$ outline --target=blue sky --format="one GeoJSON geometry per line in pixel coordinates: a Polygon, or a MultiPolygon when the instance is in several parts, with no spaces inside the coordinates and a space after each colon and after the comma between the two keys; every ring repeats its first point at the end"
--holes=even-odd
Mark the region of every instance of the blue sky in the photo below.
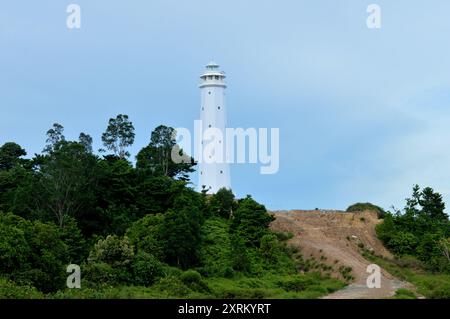
{"type": "Polygon", "coordinates": [[[227,72],[228,90],[227,96],[229,125],[233,127],[280,127],[280,171],[274,175],[259,175],[259,165],[232,166],[231,174],[234,191],[240,196],[251,194],[272,209],[344,208],[357,201],[369,201],[387,208],[392,205],[402,206],[414,183],[432,187],[442,193],[450,206],[450,18],[450,1],[434,0],[416,4],[408,0],[386,1],[342,0],[276,1],[261,0],[237,1],[175,0],[129,1],[78,0],[28,1],[18,0],[0,4],[0,144],[15,140],[31,154],[42,151],[46,132],[55,121],[64,125],[67,139],[76,139],[81,130],[93,136],[96,149],[101,147],[100,137],[109,119],[119,113],[128,113],[136,128],[136,141],[131,151],[133,155],[148,142],[151,130],[159,124],[191,128],[199,115],[198,77],[206,63],[213,59],[227,72]],[[82,12],[81,30],[69,30],[66,26],[66,7],[71,3],[80,4],[82,12]],[[380,4],[382,11],[382,28],[377,30],[366,28],[366,7],[372,3],[380,4]]]}

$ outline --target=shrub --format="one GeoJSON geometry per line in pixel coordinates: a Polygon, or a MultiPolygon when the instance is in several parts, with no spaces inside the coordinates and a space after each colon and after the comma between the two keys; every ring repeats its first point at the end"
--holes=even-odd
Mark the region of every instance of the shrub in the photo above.
{"type": "Polygon", "coordinates": [[[203,281],[201,276],[197,271],[193,270],[186,270],[180,277],[181,281],[191,289],[194,291],[201,292],[206,292],[210,291],[210,290],[206,283],[203,281]]]}
{"type": "Polygon", "coordinates": [[[294,235],[290,232],[274,232],[274,233],[279,241],[286,241],[293,238],[294,235]]]}
{"type": "Polygon", "coordinates": [[[274,265],[276,264],[281,253],[280,245],[279,244],[276,236],[272,234],[268,234],[266,235],[265,235],[261,238],[260,249],[262,255],[265,261],[266,261],[270,264],[274,265]]]}
{"type": "Polygon", "coordinates": [[[122,239],[115,235],[109,235],[103,240],[99,240],[92,251],[90,252],[88,260],[89,263],[105,263],[114,267],[121,266],[125,266],[129,265],[132,261],[134,254],[134,250],[127,237],[125,235],[122,239]]]}
{"type": "Polygon", "coordinates": [[[206,276],[228,277],[232,276],[233,268],[232,260],[233,258],[232,253],[231,240],[228,232],[229,228],[229,222],[220,218],[212,218],[207,220],[206,220],[201,230],[203,241],[199,253],[199,259],[201,267],[200,271],[206,276]]]}
{"type": "Polygon", "coordinates": [[[21,269],[25,266],[27,262],[27,258],[30,253],[30,248],[25,238],[24,231],[16,227],[7,225],[0,223],[0,273],[8,274],[21,269]]]}
{"type": "Polygon", "coordinates": [[[21,286],[9,280],[0,277],[0,299],[38,299],[43,298],[43,295],[32,286],[26,285],[21,286]]]}
{"type": "Polygon", "coordinates": [[[31,222],[12,214],[0,215],[0,271],[4,274],[24,285],[30,284],[44,292],[51,292],[63,287],[65,280],[65,268],[68,264],[70,260],[68,247],[62,239],[63,235],[62,230],[53,223],[44,223],[40,221],[31,222]]]}
{"type": "Polygon", "coordinates": [[[155,215],[148,215],[137,221],[132,224],[130,228],[126,231],[126,235],[130,240],[131,243],[139,250],[143,251],[156,257],[157,259],[162,260],[164,256],[163,251],[163,246],[161,242],[158,237],[159,229],[161,226],[164,216],[161,214],[157,214],[155,215]]]}
{"type": "Polygon", "coordinates": [[[191,292],[189,288],[180,280],[180,278],[172,276],[168,276],[168,277],[161,278],[155,286],[155,288],[159,290],[160,291],[166,292],[169,296],[178,297],[185,297],[191,292]]]}
{"type": "Polygon", "coordinates": [[[273,216],[269,214],[264,206],[258,203],[249,196],[239,201],[239,205],[233,217],[230,228],[232,233],[240,237],[247,246],[259,247],[261,238],[268,233],[269,224],[274,220],[273,216]]]}
{"type": "Polygon", "coordinates": [[[110,265],[106,263],[102,262],[92,262],[84,265],[83,270],[83,279],[87,280],[90,283],[95,283],[95,285],[100,284],[117,285],[122,283],[121,277],[119,272],[110,265]]]}
{"type": "Polygon", "coordinates": [[[302,276],[298,275],[278,282],[278,286],[283,289],[288,291],[292,291],[299,292],[305,290],[310,286],[315,283],[315,281],[312,277],[308,276],[302,276]]]}
{"type": "Polygon", "coordinates": [[[138,252],[134,258],[133,262],[131,266],[133,277],[133,283],[136,285],[149,286],[156,282],[157,279],[163,276],[164,270],[162,263],[158,260],[152,255],[144,252],[138,252]]]}
{"type": "Polygon", "coordinates": [[[346,211],[349,212],[356,212],[369,211],[373,211],[377,212],[378,218],[383,219],[386,213],[382,208],[371,203],[357,203],[348,207],[346,211]]]}
{"type": "Polygon", "coordinates": [[[416,295],[411,291],[407,289],[401,288],[402,289],[397,289],[394,296],[394,299],[417,299],[416,295]]]}

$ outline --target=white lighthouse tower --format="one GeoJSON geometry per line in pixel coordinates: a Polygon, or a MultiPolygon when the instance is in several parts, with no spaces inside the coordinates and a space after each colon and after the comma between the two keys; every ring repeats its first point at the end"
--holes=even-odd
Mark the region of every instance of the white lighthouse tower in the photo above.
{"type": "Polygon", "coordinates": [[[199,86],[201,91],[201,110],[202,132],[201,145],[205,150],[202,161],[200,162],[199,177],[199,188],[205,187],[209,194],[215,193],[222,188],[231,189],[229,165],[226,161],[225,150],[226,109],[225,98],[225,93],[226,85],[224,80],[226,75],[219,70],[219,65],[211,61],[206,67],[205,71],[201,76],[201,82],[199,86]],[[215,136],[210,140],[205,133],[209,128],[209,132],[214,131],[221,133],[219,136],[215,136]],[[211,150],[211,144],[213,141],[216,147],[215,151],[208,153],[208,149],[211,150]],[[217,148],[220,148],[223,156],[214,157],[219,153],[217,148]],[[212,162],[207,159],[216,158],[212,162]]]}

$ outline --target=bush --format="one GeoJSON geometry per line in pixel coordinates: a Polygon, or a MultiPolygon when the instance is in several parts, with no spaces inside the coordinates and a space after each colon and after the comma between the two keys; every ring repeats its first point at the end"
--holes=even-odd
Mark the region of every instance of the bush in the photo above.
{"type": "Polygon", "coordinates": [[[394,296],[394,299],[417,299],[416,295],[411,291],[407,289],[401,288],[402,289],[397,289],[394,296]]]}
{"type": "Polygon", "coordinates": [[[9,280],[0,277],[0,299],[38,299],[43,298],[43,295],[33,287],[28,285],[20,286],[9,280]]]}
{"type": "Polygon", "coordinates": [[[155,285],[158,290],[161,291],[166,292],[169,296],[176,297],[186,297],[191,291],[180,279],[180,278],[172,276],[168,276],[168,277],[161,278],[157,284],[155,285]]]}
{"type": "Polygon", "coordinates": [[[201,292],[206,292],[210,291],[210,290],[206,283],[203,281],[201,276],[197,271],[193,270],[186,270],[180,277],[181,281],[191,289],[194,291],[201,292]]]}
{"type": "Polygon", "coordinates": [[[276,265],[280,256],[281,252],[280,246],[276,236],[272,234],[268,234],[266,235],[265,235],[261,238],[260,249],[262,255],[265,261],[274,266],[276,265]]]}
{"type": "Polygon", "coordinates": [[[15,280],[21,284],[26,285],[30,284],[44,292],[49,292],[54,291],[62,287],[65,283],[65,268],[70,260],[68,246],[63,242],[61,229],[52,223],[45,223],[38,221],[31,222],[12,214],[5,215],[0,215],[0,272],[15,280]]]}
{"type": "Polygon", "coordinates": [[[23,230],[13,226],[3,224],[0,219],[0,273],[8,274],[21,269],[25,266],[27,262],[27,258],[30,253],[30,248],[25,238],[25,235],[23,230]]]}
{"type": "Polygon", "coordinates": [[[125,235],[122,239],[115,235],[109,235],[103,240],[99,240],[92,251],[90,252],[88,260],[89,263],[105,263],[114,267],[127,266],[132,262],[134,254],[134,250],[132,245],[130,244],[129,240],[125,235]]]}
{"type": "Polygon", "coordinates": [[[240,237],[244,242],[246,246],[259,247],[261,238],[268,233],[269,224],[274,220],[273,216],[269,214],[264,206],[258,203],[249,196],[239,201],[239,205],[233,217],[230,229],[232,233],[240,237]]]}
{"type": "Polygon", "coordinates": [[[294,235],[290,232],[274,232],[274,233],[279,241],[286,241],[293,238],[294,235]]]}
{"type": "Polygon", "coordinates": [[[105,284],[114,286],[122,283],[123,279],[118,270],[113,268],[112,266],[106,263],[102,262],[93,262],[83,266],[83,278],[89,282],[88,284],[93,283],[95,287],[99,284],[105,284]]]}
{"type": "Polygon", "coordinates": [[[149,286],[155,283],[158,278],[162,277],[164,273],[164,269],[162,263],[152,255],[144,252],[138,252],[134,258],[133,262],[131,266],[133,277],[133,283],[136,285],[149,286]]]}
{"type": "Polygon", "coordinates": [[[278,284],[279,287],[287,291],[291,291],[298,292],[305,290],[310,286],[316,282],[312,277],[306,276],[297,275],[285,280],[279,281],[278,284]]]}
{"type": "Polygon", "coordinates": [[[348,207],[346,211],[349,212],[358,212],[369,211],[373,211],[377,212],[378,218],[383,219],[386,213],[382,208],[371,203],[357,203],[348,207]]]}
{"type": "Polygon", "coordinates": [[[229,228],[229,222],[220,218],[212,218],[205,221],[205,222],[201,229],[203,241],[199,253],[199,258],[201,267],[200,271],[206,276],[231,277],[233,272],[231,240],[228,232],[229,228]]]}
{"type": "Polygon", "coordinates": [[[164,256],[163,250],[163,246],[161,242],[158,237],[159,229],[160,228],[164,218],[163,214],[157,214],[155,215],[148,215],[137,221],[132,224],[130,228],[126,232],[127,237],[129,238],[131,243],[139,250],[143,251],[156,257],[157,259],[162,260],[164,256]]]}

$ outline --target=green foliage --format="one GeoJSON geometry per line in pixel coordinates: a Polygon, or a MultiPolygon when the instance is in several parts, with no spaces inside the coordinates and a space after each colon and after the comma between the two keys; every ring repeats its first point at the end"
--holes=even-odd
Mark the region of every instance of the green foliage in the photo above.
{"type": "Polygon", "coordinates": [[[151,139],[149,145],[141,150],[136,157],[137,162],[135,166],[139,169],[147,171],[156,176],[167,176],[172,178],[176,178],[178,177],[183,180],[188,180],[188,174],[194,171],[193,168],[196,164],[192,158],[184,154],[182,149],[176,144],[176,132],[173,128],[162,125],[159,125],[151,134],[151,139]],[[174,162],[172,157],[174,154],[178,156],[180,161],[174,162]]]}
{"type": "Polygon", "coordinates": [[[377,256],[366,252],[364,255],[365,258],[378,265],[396,277],[411,283],[417,288],[417,293],[432,299],[450,299],[450,274],[443,274],[430,273],[423,268],[421,262],[410,256],[405,256],[391,260],[377,256]]]}
{"type": "Polygon", "coordinates": [[[21,268],[26,262],[31,249],[25,238],[25,233],[23,229],[11,224],[4,222],[10,216],[4,216],[0,215],[0,273],[7,274],[11,273],[16,270],[21,268]]]}
{"type": "Polygon", "coordinates": [[[36,187],[40,188],[41,194],[36,200],[36,208],[40,211],[45,211],[53,215],[58,225],[62,227],[68,217],[80,217],[84,210],[89,210],[94,204],[95,199],[94,194],[94,190],[96,185],[97,173],[96,169],[97,159],[95,156],[87,152],[83,145],[76,142],[69,142],[63,141],[58,143],[41,162],[37,178],[37,183],[36,187]]]}
{"type": "Polygon", "coordinates": [[[206,292],[210,291],[210,290],[208,286],[202,279],[201,274],[194,270],[187,270],[181,274],[180,278],[183,283],[188,286],[191,290],[199,292],[206,292]]]}
{"type": "Polygon", "coordinates": [[[8,170],[12,168],[17,165],[23,164],[25,161],[20,158],[26,155],[26,151],[20,147],[21,146],[15,143],[9,142],[0,147],[0,171],[4,170],[8,170]]]}
{"type": "Polygon", "coordinates": [[[237,205],[234,194],[233,195],[232,191],[225,188],[221,188],[217,193],[212,195],[209,202],[210,208],[213,215],[229,219],[233,215],[233,211],[236,209],[237,205]]]}
{"type": "MultiPolygon", "coordinates": [[[[126,236],[122,238],[115,235],[110,235],[103,239],[99,240],[89,254],[86,265],[83,265],[85,277],[88,282],[115,285],[123,284],[131,282],[130,273],[131,275],[132,262],[136,261],[136,271],[142,270],[142,266],[138,263],[142,261],[143,255],[136,259],[134,253],[134,248],[130,243],[126,236]]],[[[142,273],[139,273],[139,280],[143,280],[144,277],[142,273]]]]}
{"type": "Polygon", "coordinates": [[[43,151],[47,153],[51,152],[59,146],[59,144],[65,141],[65,136],[63,135],[64,129],[62,125],[58,123],[54,123],[52,128],[47,131],[46,136],[47,134],[46,146],[43,151]]]}
{"type": "Polygon", "coordinates": [[[68,264],[70,258],[67,244],[63,241],[63,234],[59,228],[54,224],[37,221],[31,222],[12,214],[2,214],[0,217],[0,256],[1,264],[0,272],[15,280],[17,282],[33,285],[43,292],[48,292],[57,290],[64,284],[65,272],[65,268],[68,264]]]}
{"type": "Polygon", "coordinates": [[[416,295],[411,291],[407,289],[401,288],[402,289],[397,289],[393,298],[396,299],[417,299],[416,295]]]}
{"type": "Polygon", "coordinates": [[[201,266],[201,272],[207,276],[228,277],[233,275],[232,251],[230,234],[229,233],[229,221],[217,217],[206,220],[201,230],[203,241],[199,253],[199,259],[201,266]]]}
{"type": "Polygon", "coordinates": [[[121,238],[115,235],[109,235],[103,240],[99,240],[90,253],[88,259],[88,263],[97,263],[102,262],[112,266],[113,267],[120,267],[129,265],[132,262],[134,254],[134,249],[129,240],[126,236],[121,238]]]}
{"type": "Polygon", "coordinates": [[[278,284],[296,273],[296,262],[291,258],[298,253],[285,243],[293,234],[270,232],[269,225],[273,218],[264,207],[249,197],[237,201],[231,190],[223,189],[211,196],[204,191],[199,193],[190,188],[188,178],[195,165],[192,158],[185,155],[176,143],[173,128],[161,125],[153,131],[149,145],[139,152],[135,168],[129,160],[127,149],[134,141],[134,127],[125,114],[110,120],[102,139],[104,146],[114,153],[100,157],[93,152],[91,136],[81,132],[77,141],[66,140],[63,126],[57,123],[48,131],[45,150],[31,159],[22,159],[27,153],[16,143],[7,143],[0,148],[0,279],[0,297],[65,298],[215,298],[267,298],[272,297],[295,298],[318,297],[333,289],[341,282],[319,277],[309,281],[304,290],[287,288],[278,284]],[[65,289],[66,267],[70,263],[80,264],[82,269],[82,289],[65,289]],[[183,160],[175,163],[171,160],[174,154],[183,160]]]}
{"type": "Polygon", "coordinates": [[[277,264],[279,256],[280,256],[281,252],[281,248],[276,236],[273,234],[266,234],[268,235],[264,235],[261,239],[260,246],[260,250],[263,257],[265,261],[269,264],[277,264]]]}
{"type": "Polygon", "coordinates": [[[346,212],[358,212],[369,211],[373,211],[377,212],[379,218],[383,219],[386,213],[382,208],[371,203],[355,203],[347,208],[346,212]]]}
{"type": "Polygon", "coordinates": [[[132,280],[135,285],[144,286],[149,286],[156,282],[157,279],[163,277],[164,271],[164,267],[162,263],[152,255],[142,251],[139,251],[134,257],[133,262],[131,266],[132,276],[132,280]]]}
{"type": "Polygon", "coordinates": [[[91,283],[93,287],[99,284],[118,285],[124,282],[122,277],[121,279],[121,272],[116,268],[114,268],[110,265],[106,263],[102,262],[90,262],[83,265],[82,269],[83,275],[83,286],[87,282],[90,287],[91,283]]]}
{"type": "Polygon", "coordinates": [[[43,294],[38,291],[33,287],[28,285],[24,285],[20,286],[9,280],[0,277],[0,299],[39,299],[43,298],[43,294]]]}
{"type": "Polygon", "coordinates": [[[383,223],[378,225],[376,229],[378,236],[394,254],[399,256],[410,255],[414,256],[424,262],[429,270],[450,273],[450,260],[446,254],[445,247],[439,244],[443,239],[450,237],[450,223],[447,216],[444,212],[445,207],[440,194],[436,193],[430,188],[426,188],[422,190],[416,185],[413,189],[413,194],[411,198],[407,199],[407,203],[403,213],[397,211],[395,214],[387,213],[383,223]]]}
{"type": "Polygon", "coordinates": [[[162,242],[159,238],[159,235],[161,232],[160,228],[164,219],[164,214],[158,214],[156,215],[148,215],[137,221],[132,224],[130,228],[126,231],[126,235],[130,240],[130,241],[138,250],[152,255],[159,259],[164,259],[164,246],[162,242]]]}
{"type": "Polygon", "coordinates": [[[116,118],[110,118],[106,131],[102,135],[102,140],[105,147],[109,150],[113,151],[115,155],[122,159],[123,159],[129,156],[129,154],[126,150],[127,147],[131,146],[134,142],[135,135],[134,131],[134,127],[132,123],[129,119],[128,115],[119,114],[116,118]]]}
{"type": "Polygon", "coordinates": [[[159,236],[163,242],[165,259],[169,264],[178,266],[185,269],[195,264],[198,258],[198,251],[200,243],[200,233],[199,212],[198,208],[186,206],[188,207],[179,208],[179,210],[170,210],[165,213],[163,222],[160,228],[160,232],[159,236]]]}
{"type": "Polygon", "coordinates": [[[294,235],[292,233],[288,232],[274,232],[274,233],[279,241],[287,241],[293,238],[294,235]]]}
{"type": "Polygon", "coordinates": [[[264,206],[258,203],[249,196],[239,201],[239,205],[233,217],[231,225],[231,232],[237,235],[244,240],[245,244],[249,246],[259,247],[261,238],[268,233],[269,224],[274,220],[273,216],[269,214],[264,206]]]}

